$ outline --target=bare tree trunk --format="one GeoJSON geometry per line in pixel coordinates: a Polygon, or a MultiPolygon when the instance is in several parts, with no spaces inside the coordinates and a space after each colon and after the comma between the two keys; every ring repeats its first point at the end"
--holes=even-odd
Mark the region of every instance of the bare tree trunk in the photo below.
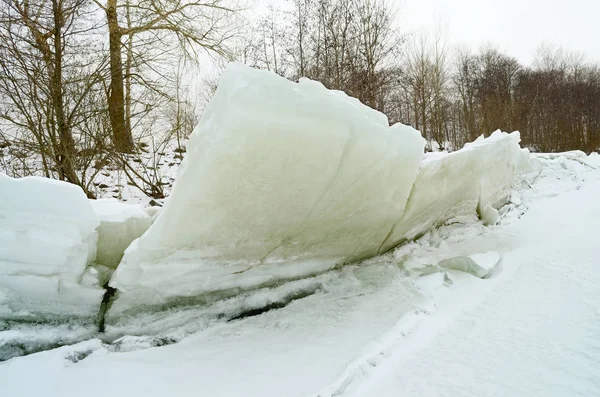
{"type": "Polygon", "coordinates": [[[59,153],[59,160],[60,174],[68,181],[75,184],[81,185],[73,163],[75,152],[75,143],[67,121],[64,109],[62,86],[62,57],[63,53],[62,42],[62,29],[63,17],[57,0],[52,0],[53,14],[55,27],[53,37],[54,54],[55,60],[50,76],[51,96],[56,118],[59,136],[61,153],[59,153]]]}
{"type": "MultiPolygon", "coordinates": [[[[125,71],[125,116],[126,128],[131,135],[132,129],[132,91],[132,79],[131,75],[132,71],[133,56],[133,33],[128,35],[125,71]]],[[[127,27],[129,30],[132,26],[131,18],[130,1],[127,0],[126,9],[127,27]]]]}
{"type": "Polygon", "coordinates": [[[15,3],[15,7],[23,18],[26,25],[34,39],[48,70],[49,86],[49,91],[52,109],[55,115],[59,138],[57,154],[58,173],[60,178],[80,186],[80,181],[74,166],[75,144],[64,109],[64,101],[62,87],[62,58],[64,51],[62,39],[64,18],[62,5],[56,0],[52,0],[52,7],[53,29],[50,35],[44,36],[30,15],[30,3],[15,3]],[[47,43],[46,38],[52,38],[52,47],[47,43]]]}
{"type": "Polygon", "coordinates": [[[117,0],[107,0],[106,12],[109,32],[110,72],[111,79],[109,87],[108,108],[111,126],[113,134],[113,143],[117,151],[124,153],[130,153],[134,152],[134,145],[131,131],[128,127],[125,116],[125,106],[124,83],[122,56],[122,33],[118,22],[117,5],[117,0]]]}
{"type": "Polygon", "coordinates": [[[307,4],[302,0],[296,0],[296,6],[298,30],[298,38],[297,36],[299,55],[299,77],[305,77],[305,62],[304,47],[303,47],[305,32],[305,27],[306,21],[305,21],[307,9],[307,4]],[[304,3],[304,9],[301,7],[304,3]]]}

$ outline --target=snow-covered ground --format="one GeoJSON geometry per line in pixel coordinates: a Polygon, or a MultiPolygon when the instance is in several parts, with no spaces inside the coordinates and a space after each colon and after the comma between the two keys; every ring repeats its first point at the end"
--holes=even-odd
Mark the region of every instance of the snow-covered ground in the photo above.
{"type": "MultiPolygon", "coordinates": [[[[486,227],[474,217],[460,217],[391,253],[318,276],[244,294],[197,308],[173,310],[142,318],[125,319],[110,326],[102,337],[0,363],[1,395],[18,396],[166,396],[430,396],[600,396],[600,267],[598,263],[598,231],[600,227],[600,163],[598,155],[586,158],[573,154],[561,156],[544,156],[542,171],[511,196],[511,202],[499,210],[500,222],[486,227]],[[466,267],[484,279],[451,268],[466,267]],[[252,309],[271,305],[274,310],[252,313],[252,309]],[[244,312],[255,316],[239,317],[244,312]]],[[[1,342],[27,330],[0,331],[1,342]]]]}
{"type": "MultiPolygon", "coordinates": [[[[145,206],[154,201],[153,205],[162,205],[162,196],[169,196],[180,165],[186,155],[185,148],[186,140],[181,140],[181,148],[175,139],[166,137],[158,139],[139,139],[139,152],[134,155],[126,155],[123,159],[127,165],[127,173],[115,158],[108,161],[94,161],[89,168],[77,170],[81,178],[85,172],[85,181],[89,183],[88,189],[99,199],[115,199],[132,204],[141,204],[145,206]],[[151,184],[155,186],[154,193],[151,184]]],[[[35,153],[23,154],[22,149],[17,145],[4,146],[0,144],[0,172],[15,178],[32,175],[44,177],[42,157],[35,153]]],[[[104,158],[98,154],[99,159],[104,158]]]]}

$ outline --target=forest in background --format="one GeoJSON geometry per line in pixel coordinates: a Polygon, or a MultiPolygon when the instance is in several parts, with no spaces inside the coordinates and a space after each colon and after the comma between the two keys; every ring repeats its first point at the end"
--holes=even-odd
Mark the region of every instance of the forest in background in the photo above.
{"type": "Polygon", "coordinates": [[[398,11],[382,0],[289,0],[259,12],[249,5],[222,0],[0,0],[0,170],[12,176],[40,175],[79,184],[90,197],[95,197],[94,180],[105,169],[121,171],[128,184],[136,186],[148,196],[161,198],[166,194],[156,166],[169,149],[183,156],[185,142],[218,82],[218,71],[226,62],[234,60],[276,73],[294,81],[304,77],[320,81],[328,88],[343,91],[387,115],[391,123],[401,122],[419,129],[432,146],[452,151],[483,134],[488,135],[496,129],[521,132],[522,145],[534,151],[555,152],[578,149],[588,152],[600,149],[600,67],[581,55],[550,46],[541,46],[533,64],[526,65],[488,45],[475,52],[448,43],[443,23],[435,22],[429,32],[405,32],[397,23],[398,11]],[[213,71],[199,85],[196,78],[198,69],[213,71]],[[151,162],[140,161],[140,152],[151,162]]]}
{"type": "Polygon", "coordinates": [[[548,45],[541,45],[532,66],[522,65],[514,58],[502,53],[490,44],[474,52],[466,48],[451,46],[447,41],[444,24],[436,20],[430,32],[404,33],[395,27],[396,13],[384,2],[361,0],[294,0],[292,9],[284,10],[271,8],[259,21],[254,37],[242,51],[242,62],[272,71],[293,80],[304,77],[320,81],[328,88],[342,90],[387,115],[391,123],[400,122],[416,127],[430,141],[445,149],[457,149],[482,134],[488,135],[496,129],[521,132],[522,145],[536,151],[554,152],[578,149],[590,152],[600,148],[600,65],[586,62],[583,55],[548,45]]]}

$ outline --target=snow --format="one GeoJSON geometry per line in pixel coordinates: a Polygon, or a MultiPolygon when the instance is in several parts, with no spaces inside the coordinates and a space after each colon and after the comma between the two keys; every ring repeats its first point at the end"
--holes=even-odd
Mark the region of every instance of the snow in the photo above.
{"type": "Polygon", "coordinates": [[[423,155],[424,141],[416,130],[399,124],[389,127],[386,117],[342,93],[327,90],[320,84],[306,79],[293,83],[272,73],[252,69],[239,64],[231,64],[224,73],[216,93],[204,113],[187,146],[187,155],[181,166],[173,191],[155,222],[144,235],[130,246],[111,281],[111,285],[119,290],[119,297],[111,309],[111,314],[139,305],[161,304],[178,297],[190,297],[212,292],[252,288],[322,272],[340,264],[374,255],[394,223],[402,214],[423,155]]]}
{"type": "Polygon", "coordinates": [[[97,252],[96,263],[105,267],[116,269],[122,258],[124,251],[130,245],[132,241],[139,237],[149,228],[152,223],[153,219],[150,213],[139,204],[128,204],[122,203],[115,199],[101,199],[97,200],[90,200],[93,209],[98,217],[100,224],[97,229],[98,235],[97,252]]]}
{"type": "Polygon", "coordinates": [[[7,395],[104,395],[108,387],[112,395],[311,396],[429,395],[466,396],[496,395],[585,396],[600,395],[600,305],[600,273],[597,263],[597,231],[600,227],[600,156],[579,151],[533,155],[519,147],[519,133],[494,132],[488,139],[482,137],[457,152],[423,154],[423,140],[417,131],[399,124],[389,127],[387,117],[340,92],[326,90],[320,83],[304,79],[296,84],[269,73],[231,64],[192,138],[173,193],[153,224],[156,211],[111,200],[88,200],[79,188],[65,183],[33,177],[16,180],[0,174],[0,362],[0,384],[7,395]],[[118,288],[105,331],[99,333],[96,324],[105,283],[115,270],[111,285],[118,288]],[[91,388],[101,372],[107,387],[91,388]],[[407,242],[389,253],[363,260],[407,242]]]}
{"type": "Polygon", "coordinates": [[[600,167],[600,154],[596,152],[592,152],[588,157],[586,160],[587,164],[596,167],[600,167]]]}
{"type": "Polygon", "coordinates": [[[592,155],[582,162],[561,158],[540,158],[540,170],[510,195],[510,202],[500,208],[498,222],[486,227],[473,215],[461,216],[390,253],[314,277],[239,295],[208,306],[174,310],[160,318],[138,318],[137,334],[133,332],[136,319],[114,332],[127,332],[114,342],[105,334],[101,340],[91,338],[82,343],[13,359],[0,365],[0,383],[6,396],[103,396],[109,391],[112,396],[259,396],[263,397],[356,396],[550,396],[600,396],[600,343],[600,269],[597,265],[597,231],[600,227],[600,208],[596,202],[600,191],[600,170],[594,168],[592,155]],[[292,301],[284,307],[251,317],[230,320],[242,310],[285,299],[298,290],[315,291],[312,295],[292,301]],[[456,258],[468,258],[482,268],[497,271],[490,277],[479,278],[467,272],[445,268],[437,264],[456,258]],[[100,373],[103,385],[97,386],[100,373]]]}
{"type": "Polygon", "coordinates": [[[93,272],[87,272],[87,266],[95,259],[97,235],[95,230],[99,223],[86,197],[79,187],[63,182],[36,177],[14,179],[0,174],[0,320],[38,320],[58,316],[95,317],[104,292],[98,285],[93,272]]]}
{"type": "Polygon", "coordinates": [[[405,395],[432,396],[600,396],[600,317],[598,311],[600,299],[600,271],[597,260],[597,231],[600,227],[600,207],[596,204],[600,191],[600,176],[597,170],[580,189],[536,202],[519,222],[473,241],[474,245],[501,245],[509,247],[503,255],[504,270],[498,277],[478,286],[463,285],[464,290],[455,294],[462,305],[456,307],[456,302],[448,301],[449,291],[439,290],[434,297],[439,315],[431,316],[410,336],[387,352],[387,362],[354,389],[346,392],[345,396],[392,396],[405,395]]]}
{"type": "Polygon", "coordinates": [[[148,396],[181,395],[238,396],[305,396],[336,378],[338,372],[374,339],[393,326],[399,316],[418,307],[421,298],[413,299],[414,289],[407,281],[399,277],[399,270],[395,265],[364,267],[351,266],[321,279],[322,291],[303,299],[294,301],[283,309],[266,313],[262,315],[213,325],[189,336],[178,343],[157,347],[157,340],[170,338],[127,337],[109,345],[96,346],[89,356],[74,365],[69,358],[89,348],[85,345],[76,345],[69,349],[48,351],[9,361],[0,371],[0,379],[5,390],[15,397],[35,394],[37,390],[44,390],[44,395],[74,396],[83,391],[90,397],[103,395],[108,389],[117,396],[143,395],[148,396]],[[43,361],[46,372],[36,371],[38,388],[32,385],[16,388],[17,381],[11,381],[8,376],[22,377],[26,372],[28,358],[43,361]],[[97,382],[100,367],[105,386],[100,388],[89,387],[97,382]],[[373,302],[383,302],[374,309],[373,302]]]}
{"type": "MultiPolygon", "coordinates": [[[[172,139],[172,132],[169,128],[163,135],[159,127],[152,135],[136,137],[139,147],[139,153],[123,155],[122,161],[127,165],[119,166],[113,163],[102,160],[104,154],[98,151],[99,156],[96,161],[92,161],[87,168],[76,170],[80,178],[90,191],[97,198],[115,198],[123,202],[149,205],[153,201],[160,203],[162,198],[169,195],[179,166],[185,155],[185,146],[187,139],[183,138],[179,141],[172,139]]],[[[17,139],[14,144],[0,150],[0,172],[15,178],[32,175],[37,176],[46,176],[44,161],[39,153],[32,152],[17,139]],[[23,153],[27,153],[27,157],[23,158],[23,153]]]]}

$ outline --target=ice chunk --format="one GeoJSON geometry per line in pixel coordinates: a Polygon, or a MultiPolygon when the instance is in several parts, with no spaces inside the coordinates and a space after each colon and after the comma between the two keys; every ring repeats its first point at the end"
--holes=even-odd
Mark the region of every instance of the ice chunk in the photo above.
{"type": "Polygon", "coordinates": [[[342,93],[328,90],[318,83],[303,79],[300,83],[294,83],[268,72],[255,70],[239,64],[230,64],[187,147],[187,153],[172,193],[155,222],[144,235],[129,247],[110,284],[120,291],[112,312],[137,304],[161,303],[172,298],[228,289],[247,288],[324,271],[338,264],[374,255],[394,223],[401,216],[417,173],[425,142],[416,130],[399,124],[389,128],[386,117],[342,93]]]}
{"type": "Polygon", "coordinates": [[[574,161],[585,161],[588,157],[585,152],[578,150],[573,150],[571,151],[555,153],[536,153],[535,156],[540,158],[547,159],[551,159],[549,160],[556,159],[562,157],[574,161]]]}
{"type": "Polygon", "coordinates": [[[483,141],[478,145],[472,147],[473,151],[477,152],[477,156],[480,162],[479,177],[480,183],[479,212],[488,206],[496,209],[508,202],[511,194],[516,183],[524,172],[529,172],[530,165],[528,152],[522,150],[519,145],[520,139],[520,133],[516,131],[510,134],[497,130],[488,138],[483,141]]]}
{"type": "Polygon", "coordinates": [[[380,253],[391,249],[400,242],[413,239],[425,233],[434,227],[442,224],[450,219],[478,213],[485,223],[491,224],[497,222],[497,215],[494,210],[507,201],[518,178],[529,165],[529,153],[521,150],[519,143],[519,132],[508,134],[497,131],[487,138],[480,137],[475,142],[467,144],[464,148],[452,153],[435,153],[424,158],[403,216],[398,220],[381,248],[380,253]]]}
{"type": "Polygon", "coordinates": [[[569,162],[566,160],[577,162],[591,168],[597,168],[600,164],[595,156],[599,155],[593,151],[588,157],[585,152],[578,150],[574,150],[570,151],[557,153],[535,153],[534,156],[541,160],[560,160],[562,165],[566,170],[569,166],[569,162]]]}
{"type": "Polygon", "coordinates": [[[486,278],[497,272],[497,268],[500,263],[501,257],[498,252],[490,251],[483,253],[479,253],[466,256],[451,258],[442,260],[438,264],[439,268],[456,270],[468,273],[480,278],[486,278]]]}
{"type": "Polygon", "coordinates": [[[121,260],[125,249],[130,245],[132,241],[141,236],[150,226],[153,220],[150,214],[138,204],[134,205],[119,202],[115,199],[103,199],[99,200],[89,200],[100,222],[100,226],[97,228],[98,236],[97,253],[96,262],[100,265],[115,269],[121,260]]]}
{"type": "Polygon", "coordinates": [[[482,221],[485,225],[492,225],[497,223],[500,217],[498,210],[488,205],[480,211],[480,217],[482,221]]]}
{"type": "Polygon", "coordinates": [[[0,319],[41,317],[59,315],[92,317],[96,315],[104,291],[97,286],[81,284],[81,280],[88,264],[95,258],[97,235],[95,230],[99,222],[82,190],[74,185],[44,178],[32,177],[15,179],[0,174],[0,297],[0,319]]]}
{"type": "Polygon", "coordinates": [[[592,152],[588,157],[588,163],[594,167],[600,167],[600,154],[597,152],[592,152]]]}

